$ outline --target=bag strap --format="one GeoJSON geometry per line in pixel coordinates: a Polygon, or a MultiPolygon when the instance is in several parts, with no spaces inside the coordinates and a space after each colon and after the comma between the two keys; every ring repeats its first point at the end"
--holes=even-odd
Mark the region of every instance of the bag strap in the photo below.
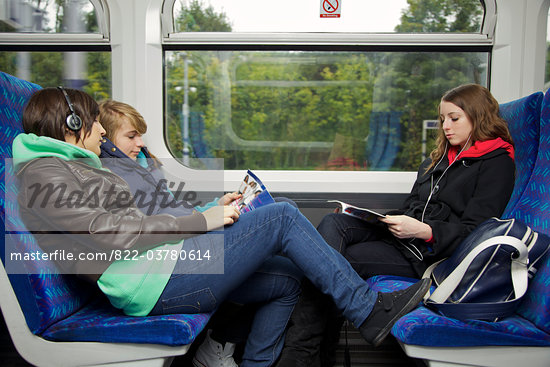
{"type": "MultiPolygon", "coordinates": [[[[528,250],[525,244],[520,240],[512,236],[495,236],[484,241],[474,248],[435,290],[432,294],[427,294],[424,299],[436,303],[444,303],[456,289],[470,265],[479,254],[485,250],[494,247],[502,245],[508,245],[514,247],[518,252],[519,256],[515,259],[511,259],[511,273],[513,286],[516,299],[521,297],[526,293],[528,282],[528,274],[527,270],[529,261],[528,256],[528,250]]],[[[433,270],[442,260],[431,265],[424,273],[423,278],[431,277],[433,270]]]]}
{"type": "Polygon", "coordinates": [[[517,299],[499,302],[477,303],[436,303],[429,301],[425,302],[426,307],[433,309],[446,316],[462,320],[471,319],[495,321],[499,318],[507,316],[512,314],[522,300],[521,298],[515,298],[517,299]]]}

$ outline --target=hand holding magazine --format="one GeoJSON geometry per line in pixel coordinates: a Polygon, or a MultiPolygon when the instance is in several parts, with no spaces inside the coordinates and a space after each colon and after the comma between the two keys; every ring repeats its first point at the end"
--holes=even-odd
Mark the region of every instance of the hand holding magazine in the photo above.
{"type": "Polygon", "coordinates": [[[375,223],[373,224],[379,223],[378,218],[384,218],[385,215],[369,209],[357,207],[337,200],[330,200],[327,202],[334,202],[340,204],[342,213],[358,218],[370,223],[375,223]]]}
{"type": "Polygon", "coordinates": [[[257,208],[275,202],[274,200],[260,179],[253,173],[247,169],[247,173],[239,186],[238,193],[243,196],[239,199],[234,201],[230,204],[238,208],[243,214],[257,208]]]}

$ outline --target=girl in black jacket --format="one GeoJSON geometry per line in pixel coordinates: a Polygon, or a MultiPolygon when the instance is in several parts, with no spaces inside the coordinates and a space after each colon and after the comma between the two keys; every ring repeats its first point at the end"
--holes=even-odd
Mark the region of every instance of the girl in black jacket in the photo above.
{"type": "MultiPolygon", "coordinates": [[[[321,221],[318,230],[330,245],[345,256],[359,274],[364,278],[384,274],[420,278],[427,266],[451,254],[458,244],[478,225],[487,219],[501,216],[513,191],[515,171],[513,142],[506,123],[499,115],[499,105],[488,90],[480,85],[468,84],[450,90],[443,96],[439,106],[439,116],[440,126],[435,148],[428,159],[421,164],[412,190],[400,209],[390,212],[375,225],[344,214],[329,214],[321,221]]],[[[336,316],[332,302],[317,291],[306,280],[303,285],[303,293],[291,319],[294,325],[288,330],[283,353],[277,366],[310,366],[331,365],[332,354],[321,356],[321,342],[331,334],[339,331],[341,323],[335,322],[336,316]]],[[[324,347],[323,351],[330,353],[330,348],[324,347]]]]}

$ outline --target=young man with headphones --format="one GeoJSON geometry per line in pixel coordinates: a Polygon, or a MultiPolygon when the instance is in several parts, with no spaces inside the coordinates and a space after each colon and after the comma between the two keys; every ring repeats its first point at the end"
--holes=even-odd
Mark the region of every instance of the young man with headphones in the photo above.
{"type": "MultiPolygon", "coordinates": [[[[491,217],[500,217],[506,206],[514,187],[515,171],[513,142],[505,121],[499,117],[499,104],[487,89],[474,83],[451,89],[443,96],[439,106],[439,116],[440,126],[435,148],[419,168],[416,182],[400,209],[389,212],[376,226],[344,214],[330,214],[321,221],[318,230],[327,242],[344,256],[363,278],[384,274],[420,278],[427,266],[450,255],[457,246],[475,227],[491,217]]],[[[330,366],[333,359],[329,339],[336,340],[333,335],[339,332],[341,325],[332,301],[315,290],[306,279],[302,287],[303,293],[291,319],[292,323],[285,340],[285,347],[278,366],[330,366]]]]}

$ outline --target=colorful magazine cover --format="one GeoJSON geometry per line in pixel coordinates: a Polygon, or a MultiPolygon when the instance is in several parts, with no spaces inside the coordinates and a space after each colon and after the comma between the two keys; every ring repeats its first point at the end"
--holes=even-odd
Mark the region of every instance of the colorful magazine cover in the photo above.
{"type": "Polygon", "coordinates": [[[245,213],[255,209],[256,208],[275,202],[269,192],[259,178],[248,169],[247,173],[241,183],[237,192],[243,196],[239,200],[235,200],[232,204],[240,209],[241,213],[245,213]]]}

